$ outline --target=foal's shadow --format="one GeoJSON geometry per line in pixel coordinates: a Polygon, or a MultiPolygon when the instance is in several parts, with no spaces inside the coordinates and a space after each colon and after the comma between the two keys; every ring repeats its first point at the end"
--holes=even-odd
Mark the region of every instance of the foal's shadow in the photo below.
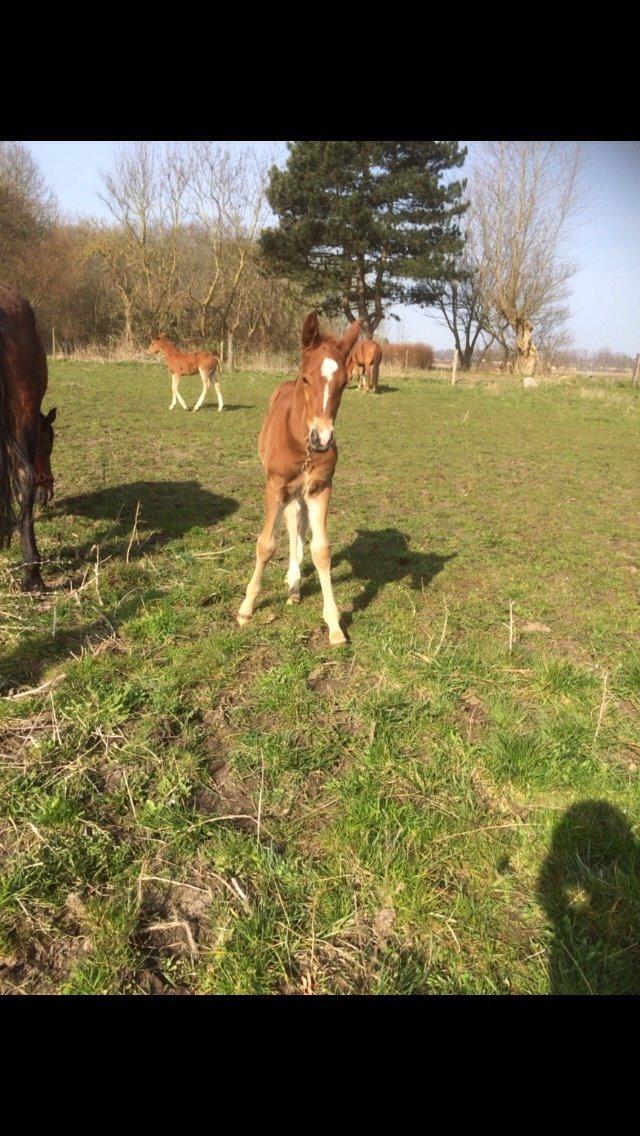
{"type": "Polygon", "coordinates": [[[620,810],[604,800],[587,800],[572,805],[562,816],[555,829],[549,851],[541,870],[538,882],[539,900],[553,928],[553,938],[549,954],[550,992],[556,994],[640,994],[640,842],[635,838],[628,820],[620,810]]]}
{"type": "MultiPolygon", "coordinates": [[[[241,410],[253,409],[255,404],[237,404],[225,403],[223,408],[222,415],[227,414],[225,413],[241,410]]],[[[203,411],[219,413],[217,403],[204,403],[199,409],[197,413],[199,414],[203,411]]]]}
{"type": "MultiPolygon", "coordinates": [[[[419,590],[429,585],[434,578],[457,553],[442,555],[434,552],[426,553],[412,550],[409,546],[409,537],[394,527],[378,530],[358,530],[355,540],[340,551],[332,560],[332,567],[336,567],[345,562],[351,566],[351,578],[365,582],[353,601],[353,612],[363,611],[374,601],[383,587],[390,583],[406,581],[413,590],[419,590]]],[[[348,612],[343,615],[342,624],[346,629],[352,621],[352,614],[348,612]]]]}
{"type": "Polygon", "coordinates": [[[101,558],[122,553],[132,531],[138,507],[137,539],[132,544],[131,556],[135,556],[138,551],[147,552],[183,535],[196,526],[211,527],[237,510],[239,504],[235,499],[212,493],[193,480],[187,481],[139,481],[108,487],[80,495],[61,498],[60,505],[67,514],[78,515],[94,521],[110,522],[105,532],[99,536],[93,536],[82,545],[74,544],[60,551],[60,555],[68,554],[81,561],[94,543],[99,543],[101,558]]]}

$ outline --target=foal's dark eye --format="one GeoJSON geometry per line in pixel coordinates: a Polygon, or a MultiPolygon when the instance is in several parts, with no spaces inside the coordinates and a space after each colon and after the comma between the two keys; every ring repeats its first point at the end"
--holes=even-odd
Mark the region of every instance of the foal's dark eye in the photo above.
{"type": "Polygon", "coordinates": [[[309,380],[304,376],[302,376],[302,380],[304,384],[308,385],[309,380]]]}

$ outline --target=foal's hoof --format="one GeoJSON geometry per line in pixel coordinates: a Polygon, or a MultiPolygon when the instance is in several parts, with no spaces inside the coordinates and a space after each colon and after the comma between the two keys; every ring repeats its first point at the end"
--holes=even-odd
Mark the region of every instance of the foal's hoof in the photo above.
{"type": "Polygon", "coordinates": [[[236,619],[239,626],[243,627],[247,625],[250,620],[250,616],[243,615],[238,612],[236,619]]]}
{"type": "Polygon", "coordinates": [[[333,646],[342,646],[346,645],[348,641],[347,639],[341,630],[330,632],[329,637],[330,644],[333,646]]]}
{"type": "Polygon", "coordinates": [[[220,406],[219,408],[218,406],[218,412],[222,412],[224,408],[224,406],[220,406]]]}
{"type": "Polygon", "coordinates": [[[293,592],[288,595],[287,601],[286,601],[288,605],[295,605],[300,604],[301,600],[299,592],[293,592]]]}

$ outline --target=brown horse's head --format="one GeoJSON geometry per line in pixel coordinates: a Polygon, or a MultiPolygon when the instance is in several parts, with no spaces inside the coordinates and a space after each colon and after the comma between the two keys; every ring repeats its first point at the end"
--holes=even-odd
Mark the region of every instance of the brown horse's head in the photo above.
{"type": "Polygon", "coordinates": [[[155,355],[161,353],[167,342],[161,337],[156,337],[152,342],[148,348],[146,349],[146,353],[150,355],[155,355]]]}
{"type": "Polygon", "coordinates": [[[305,320],[301,335],[302,356],[299,379],[304,395],[305,418],[308,431],[309,446],[315,451],[326,452],[333,443],[334,424],[343,392],[348,380],[346,365],[347,358],[360,334],[360,321],[355,321],[339,341],[321,332],[316,313],[311,313],[305,320]]]}
{"type": "Polygon", "coordinates": [[[33,463],[36,487],[36,499],[39,504],[45,504],[54,496],[54,480],[50,462],[54,441],[53,423],[55,420],[57,411],[54,406],[45,417],[40,411],[38,416],[37,429],[38,433],[35,457],[33,463]]]}

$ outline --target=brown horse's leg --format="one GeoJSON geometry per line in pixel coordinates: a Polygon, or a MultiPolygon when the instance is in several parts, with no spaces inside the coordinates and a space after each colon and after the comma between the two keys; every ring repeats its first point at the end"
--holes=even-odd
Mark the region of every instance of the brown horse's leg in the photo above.
{"type": "Polygon", "coordinates": [[[202,392],[194,407],[194,412],[198,410],[202,404],[211,385],[209,373],[204,368],[199,368],[199,372],[202,380],[203,387],[202,392]]]}
{"type": "MultiPolygon", "coordinates": [[[[216,392],[218,401],[218,411],[221,412],[224,407],[224,403],[220,384],[219,380],[215,379],[214,382],[216,392]]],[[[212,373],[215,375],[215,371],[212,373]]]]}
{"type": "Polygon", "coordinates": [[[253,613],[257,597],[259,593],[262,575],[265,566],[272,557],[276,549],[276,537],[283,507],[278,494],[271,486],[267,485],[265,496],[265,520],[263,529],[257,541],[256,550],[256,563],[253,575],[247,587],[245,598],[237,614],[237,621],[242,626],[248,622],[253,613]]]}
{"type": "Polygon", "coordinates": [[[39,551],[36,544],[33,519],[33,511],[34,505],[32,501],[25,513],[25,517],[20,528],[20,534],[23,563],[23,575],[21,585],[22,591],[27,592],[46,590],[40,571],[41,560],[39,551]]]}
{"type": "Polygon", "coordinates": [[[290,549],[289,568],[286,576],[286,580],[289,590],[287,603],[295,604],[300,602],[300,591],[301,565],[304,555],[304,540],[308,523],[308,515],[306,503],[296,498],[288,503],[284,511],[285,519],[289,536],[289,545],[290,549]]]}
{"type": "MultiPolygon", "coordinates": [[[[32,480],[23,468],[19,474],[20,495],[25,504],[23,518],[20,524],[20,537],[23,573],[21,583],[22,592],[46,591],[40,572],[41,559],[35,538],[33,515],[34,514],[36,490],[32,480]]],[[[23,434],[20,439],[21,448],[32,462],[34,446],[32,437],[23,434]]]]}
{"type": "Polygon", "coordinates": [[[187,406],[179,392],[178,387],[181,375],[177,374],[172,374],[172,389],[173,397],[170,407],[171,410],[175,405],[176,400],[179,402],[183,409],[187,410],[187,406]]]}
{"type": "Polygon", "coordinates": [[[332,489],[328,487],[317,494],[305,498],[307,504],[312,535],[311,550],[313,559],[320,581],[323,598],[323,617],[328,626],[330,643],[335,646],[345,644],[347,641],[340,626],[338,611],[333,594],[331,580],[331,558],[326,526],[328,509],[332,489]]]}

